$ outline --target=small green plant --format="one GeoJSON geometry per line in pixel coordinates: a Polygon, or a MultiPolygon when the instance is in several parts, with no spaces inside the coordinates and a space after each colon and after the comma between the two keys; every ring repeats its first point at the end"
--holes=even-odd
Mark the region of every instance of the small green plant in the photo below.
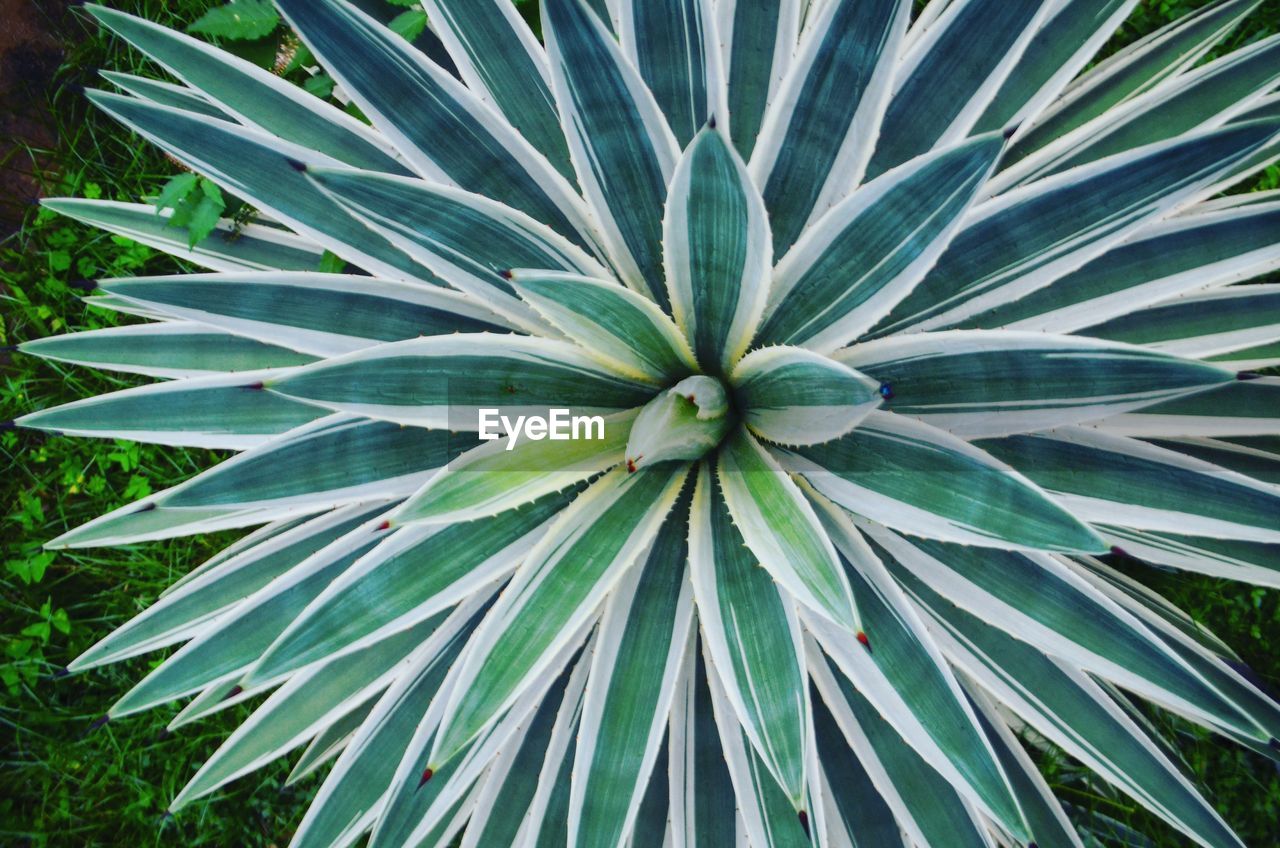
{"type": "Polygon", "coordinates": [[[226,208],[226,202],[216,184],[207,179],[201,178],[192,173],[183,173],[174,177],[167,182],[156,201],[157,213],[169,209],[174,210],[166,219],[168,226],[187,230],[188,246],[192,248],[211,234],[217,226],[226,208]]]}
{"type": "MultiPolygon", "coordinates": [[[[444,844],[466,826],[463,844],[757,844],[1080,845],[1080,838],[1010,726],[1059,747],[1133,802],[1205,846],[1240,843],[1151,737],[1134,695],[1263,754],[1274,754],[1280,709],[1235,668],[1229,648],[1113,567],[1128,555],[1168,567],[1276,586],[1275,397],[1275,287],[1238,284],[1277,267],[1277,200],[1269,194],[1215,197],[1280,156],[1276,40],[1261,40],[1197,65],[1257,4],[1235,0],[1205,6],[1077,76],[1134,4],[1117,0],[933,2],[911,23],[909,2],[832,1],[759,3],[544,1],[541,44],[508,3],[432,0],[424,9],[461,82],[390,28],[343,0],[287,0],[278,8],[354,107],[339,108],[248,62],[141,19],[95,7],[93,14],[184,82],[93,100],[193,170],[167,189],[163,208],[88,198],[50,201],[49,208],[191,261],[211,273],[105,280],[91,303],[152,322],[33,341],[26,353],[166,380],[30,414],[24,427],[238,452],[216,468],[154,493],[128,444],[103,455],[130,476],[118,510],[60,537],[53,549],[130,544],[257,526],[71,665],[75,672],[183,644],[110,710],[117,718],[191,695],[184,722],[271,693],[175,798],[174,810],[305,744],[295,779],[337,758],[295,837],[295,844],[444,844]],[[603,420],[600,439],[483,443],[479,423],[490,409],[553,419],[560,406],[603,420]],[[223,191],[262,211],[257,221],[210,221],[223,191]]],[[[47,639],[63,622],[51,601],[32,626],[47,639]]],[[[1095,810],[1094,831],[1126,833],[1108,810],[1095,810]]]]}
{"type": "Polygon", "coordinates": [[[231,0],[228,4],[212,7],[188,27],[188,31],[216,38],[235,40],[254,40],[264,38],[275,32],[280,24],[280,17],[270,0],[231,0]]]}

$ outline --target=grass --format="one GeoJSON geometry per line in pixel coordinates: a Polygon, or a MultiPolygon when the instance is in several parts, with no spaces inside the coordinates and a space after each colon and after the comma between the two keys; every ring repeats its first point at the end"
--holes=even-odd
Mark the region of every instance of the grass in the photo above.
{"type": "MultiPolygon", "coordinates": [[[[168,819],[166,805],[201,763],[250,710],[242,705],[166,737],[165,728],[176,709],[159,709],[90,731],[91,722],[163,656],[152,656],[74,677],[54,680],[51,674],[115,626],[145,607],[175,578],[228,542],[227,537],[208,537],[106,551],[44,553],[41,542],[148,492],[172,485],[219,459],[210,453],[9,432],[0,433],[5,528],[0,549],[0,844],[22,846],[277,845],[284,844],[318,778],[281,790],[288,763],[274,764],[168,819]]],[[[44,194],[131,199],[157,194],[178,169],[155,151],[86,106],[79,89],[98,85],[97,68],[140,71],[137,57],[97,30],[80,14],[59,34],[67,52],[41,108],[55,125],[56,145],[25,154],[40,163],[44,194]]],[[[86,309],[78,299],[77,280],[183,271],[179,262],[152,251],[32,208],[21,230],[0,245],[0,292],[4,299],[3,344],[112,324],[114,317],[86,309]]],[[[1160,713],[1150,712],[1218,808],[1251,846],[1274,845],[1275,824],[1280,818],[1280,777],[1271,763],[1160,713]]],[[[1126,567],[1229,640],[1272,691],[1280,689],[1280,661],[1272,648],[1280,638],[1280,593],[1125,563],[1126,567]]],[[[0,379],[0,419],[133,384],[115,375],[56,366],[15,354],[0,379]]],[[[1151,835],[1153,846],[1180,846],[1186,840],[1058,756],[1041,757],[1055,788],[1083,814],[1100,814],[1151,835]]],[[[1145,1],[1107,49],[1115,49],[1203,2],[1145,1]]],[[[193,21],[211,5],[209,0],[119,0],[115,6],[167,24],[193,21]]],[[[1232,42],[1237,44],[1280,29],[1280,2],[1269,0],[1232,42]]],[[[1273,168],[1255,187],[1276,187],[1280,172],[1273,168]]]]}

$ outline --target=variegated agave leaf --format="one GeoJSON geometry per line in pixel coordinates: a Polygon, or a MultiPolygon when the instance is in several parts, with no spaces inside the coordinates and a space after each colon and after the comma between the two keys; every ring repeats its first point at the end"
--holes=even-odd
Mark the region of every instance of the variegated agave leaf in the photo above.
{"type": "Polygon", "coordinates": [[[1280,587],[1280,380],[1252,373],[1280,363],[1280,292],[1251,280],[1280,266],[1280,206],[1272,194],[1212,199],[1280,157],[1274,39],[1199,63],[1258,3],[1215,1],[1084,71],[1137,0],[934,0],[913,20],[910,0],[543,0],[541,40],[507,0],[425,0],[456,77],[348,0],[277,0],[281,13],[368,123],[204,42],[100,6],[90,12],[177,81],[110,76],[122,93],[92,92],[93,102],[175,158],[256,207],[262,219],[232,234],[229,223],[192,249],[147,205],[60,199],[50,208],[192,261],[204,274],[102,281],[93,305],[147,318],[150,323],[30,342],[29,354],[164,380],[24,416],[25,428],[238,451],[218,467],[55,539],[52,546],[114,545],[262,525],[76,660],[73,672],[181,644],[110,711],[113,717],[194,695],[179,724],[260,692],[272,694],[193,777],[174,809],[290,751],[303,751],[295,777],[333,763],[292,845],[468,845],[675,846],[1082,846],[1081,839],[1011,729],[1029,727],[1203,847],[1241,845],[1124,701],[1134,695],[1274,757],[1280,708],[1242,675],[1224,644],[1098,558],[1117,548],[1159,565],[1280,587]],[[600,438],[487,440],[485,410],[546,415],[558,407],[600,421],[600,438]],[[347,274],[319,271],[325,250],[347,262],[347,274]]]}

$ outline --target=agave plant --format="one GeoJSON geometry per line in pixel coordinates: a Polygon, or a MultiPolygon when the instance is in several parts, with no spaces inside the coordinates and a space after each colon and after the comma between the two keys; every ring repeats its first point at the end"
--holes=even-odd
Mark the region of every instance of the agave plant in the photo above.
{"type": "Polygon", "coordinates": [[[1274,757],[1280,708],[1242,675],[1229,648],[1101,556],[1125,554],[1159,565],[1280,587],[1280,380],[1254,373],[1280,362],[1280,290],[1246,281],[1280,266],[1280,201],[1274,193],[1220,195],[1280,156],[1280,37],[1205,58],[1259,3],[1212,2],[1081,73],[1137,0],[934,0],[913,20],[910,0],[542,0],[540,39],[506,0],[426,0],[438,61],[346,0],[277,0],[281,13],[337,84],[343,109],[195,38],[98,6],[91,14],[179,81],[110,75],[122,93],[90,92],[95,104],[260,213],[194,246],[149,205],[62,199],[52,209],[187,259],[210,273],[102,281],[90,304],[152,321],[33,342],[28,353],[164,380],[34,413],[19,422],[38,429],[240,452],[192,479],[69,532],[54,547],[117,545],[251,526],[260,528],[182,578],[151,607],[85,652],[72,672],[184,643],[110,710],[113,719],[193,695],[175,726],[270,692],[172,803],[174,809],[304,745],[292,780],[333,763],[292,844],[449,845],[700,846],[1082,846],[1023,743],[1051,744],[1204,847],[1241,844],[1147,727],[1138,698],[1274,757]],[[484,432],[489,414],[554,423],[559,410],[594,425],[566,439],[484,432]]]}

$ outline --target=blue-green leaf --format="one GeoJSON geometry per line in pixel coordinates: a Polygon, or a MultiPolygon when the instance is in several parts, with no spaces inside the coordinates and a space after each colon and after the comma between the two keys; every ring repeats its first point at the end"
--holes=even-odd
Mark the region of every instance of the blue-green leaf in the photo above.
{"type": "Polygon", "coordinates": [[[666,288],[673,317],[688,338],[702,367],[713,373],[728,373],[748,348],[755,335],[768,296],[772,256],[768,214],[745,166],[723,133],[709,124],[687,149],[673,178],[663,229],[664,262],[666,270],[666,288]]]}
{"type": "Polygon", "coordinates": [[[665,305],[666,295],[662,277],[662,214],[669,184],[680,150],[654,97],[602,21],[580,0],[543,0],[543,25],[551,67],[552,86],[566,130],[577,178],[599,221],[610,260],[626,284],[665,305]]]}
{"type": "Polygon", "coordinates": [[[770,213],[775,251],[782,256],[795,244],[808,224],[846,196],[859,184],[879,129],[912,4],[906,0],[832,0],[819,5],[802,38],[799,50],[766,116],[751,157],[751,172],[761,190],[770,213]]]}

